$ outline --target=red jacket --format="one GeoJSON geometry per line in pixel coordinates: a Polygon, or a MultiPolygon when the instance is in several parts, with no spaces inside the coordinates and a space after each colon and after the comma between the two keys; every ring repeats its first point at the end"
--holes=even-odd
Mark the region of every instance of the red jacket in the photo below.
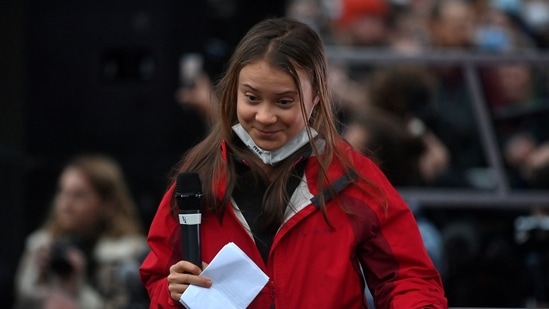
{"type": "MultiPolygon", "coordinates": [[[[384,192],[388,200],[388,207],[385,211],[372,197],[348,182],[341,165],[335,162],[329,167],[329,178],[339,186],[338,198],[328,199],[327,212],[334,229],[328,226],[321,212],[314,203],[317,192],[316,177],[319,167],[315,159],[307,160],[304,180],[291,198],[298,212],[287,214],[286,220],[274,237],[267,264],[263,260],[238,210],[229,205],[221,223],[212,213],[203,213],[201,228],[202,257],[207,264],[227,242],[235,242],[271,279],[248,308],[276,308],[280,309],[297,308],[367,308],[364,290],[364,276],[374,296],[377,309],[390,308],[448,308],[440,277],[426,252],[415,220],[409,208],[374,163],[357,152],[348,148],[358,172],[363,174],[384,192]],[[340,205],[342,201],[349,211],[344,211],[340,205]]],[[[141,266],[141,277],[151,299],[150,308],[173,308],[182,306],[170,298],[166,278],[169,273],[169,267],[180,260],[180,241],[179,224],[170,212],[170,200],[174,192],[173,185],[164,196],[150,228],[148,239],[151,251],[141,266]]]]}

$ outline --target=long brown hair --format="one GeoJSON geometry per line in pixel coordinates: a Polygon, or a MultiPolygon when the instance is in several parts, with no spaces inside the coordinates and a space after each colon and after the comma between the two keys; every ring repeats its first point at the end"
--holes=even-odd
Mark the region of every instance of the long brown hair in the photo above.
{"type": "MultiPolygon", "coordinates": [[[[307,120],[300,81],[297,71],[301,70],[307,73],[319,101],[306,124],[306,129],[311,138],[311,129],[315,129],[326,143],[324,149],[318,149],[312,141],[310,146],[314,155],[310,158],[318,161],[321,167],[318,177],[319,191],[328,187],[327,169],[334,156],[339,158],[348,171],[354,171],[349,159],[344,154],[339,152],[336,145],[341,139],[337,131],[332,102],[327,83],[327,62],[323,44],[317,33],[306,24],[287,17],[267,19],[255,25],[241,40],[231,58],[225,74],[216,86],[220,100],[218,119],[205,139],[187,153],[174,173],[192,171],[198,173],[202,181],[206,206],[220,215],[229,200],[236,181],[235,169],[230,159],[226,163],[220,148],[223,140],[226,144],[227,152],[231,155],[246,159],[254,155],[235,137],[231,127],[238,122],[236,109],[239,73],[243,67],[253,62],[261,60],[290,75],[298,87],[302,116],[307,120]],[[220,200],[216,199],[215,193],[220,179],[227,179],[225,195],[220,200]]],[[[266,224],[274,224],[281,223],[283,213],[289,199],[286,193],[286,185],[291,173],[291,167],[299,153],[294,155],[280,163],[275,170],[274,180],[270,183],[263,201],[263,212],[268,219],[266,224]]],[[[251,165],[252,170],[260,179],[262,173],[258,166],[251,165]]],[[[325,204],[321,197],[320,206],[325,214],[325,204]]]]}
{"type": "MultiPolygon", "coordinates": [[[[70,168],[74,168],[81,172],[88,181],[95,192],[103,202],[107,202],[112,208],[111,215],[102,222],[100,233],[105,236],[114,238],[129,235],[140,234],[142,230],[135,203],[126,184],[122,169],[116,161],[112,158],[102,154],[81,154],[71,159],[65,166],[63,170],[70,168]]],[[[53,206],[51,214],[45,225],[46,229],[50,230],[53,234],[59,236],[63,233],[55,220],[53,206]]]]}

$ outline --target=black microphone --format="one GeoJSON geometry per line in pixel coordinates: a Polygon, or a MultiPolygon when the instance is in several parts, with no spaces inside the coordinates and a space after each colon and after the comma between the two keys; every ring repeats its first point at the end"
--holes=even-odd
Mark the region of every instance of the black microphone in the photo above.
{"type": "Polygon", "coordinates": [[[202,263],[200,241],[200,231],[201,215],[200,210],[202,194],[202,189],[201,182],[197,173],[180,173],[177,177],[175,192],[175,196],[179,211],[179,219],[181,235],[182,253],[182,259],[190,262],[202,268],[202,263]]]}

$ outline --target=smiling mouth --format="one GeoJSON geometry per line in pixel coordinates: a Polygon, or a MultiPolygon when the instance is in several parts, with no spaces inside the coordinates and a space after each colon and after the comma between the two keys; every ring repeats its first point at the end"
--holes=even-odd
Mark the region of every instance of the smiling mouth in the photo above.
{"type": "Polygon", "coordinates": [[[262,134],[268,134],[268,135],[276,133],[276,131],[267,131],[257,130],[262,134]]]}
{"type": "Polygon", "coordinates": [[[279,131],[263,131],[258,129],[257,132],[257,137],[263,139],[269,139],[267,140],[274,139],[275,134],[279,131]]]}
{"type": "Polygon", "coordinates": [[[273,134],[278,132],[280,130],[265,130],[258,128],[255,129],[261,134],[266,134],[268,135],[273,134]]]}

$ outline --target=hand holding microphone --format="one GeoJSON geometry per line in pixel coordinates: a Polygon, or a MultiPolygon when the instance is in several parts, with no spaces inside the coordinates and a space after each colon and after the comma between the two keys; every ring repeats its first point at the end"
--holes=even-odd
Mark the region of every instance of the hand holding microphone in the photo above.
{"type": "Polygon", "coordinates": [[[211,287],[211,280],[199,276],[201,271],[202,263],[200,241],[200,232],[201,214],[200,210],[202,195],[201,182],[197,173],[181,173],[177,176],[175,193],[178,209],[178,217],[180,225],[181,241],[182,260],[170,267],[170,274],[168,277],[168,289],[173,300],[178,301],[182,294],[190,284],[206,287],[211,287]]]}

